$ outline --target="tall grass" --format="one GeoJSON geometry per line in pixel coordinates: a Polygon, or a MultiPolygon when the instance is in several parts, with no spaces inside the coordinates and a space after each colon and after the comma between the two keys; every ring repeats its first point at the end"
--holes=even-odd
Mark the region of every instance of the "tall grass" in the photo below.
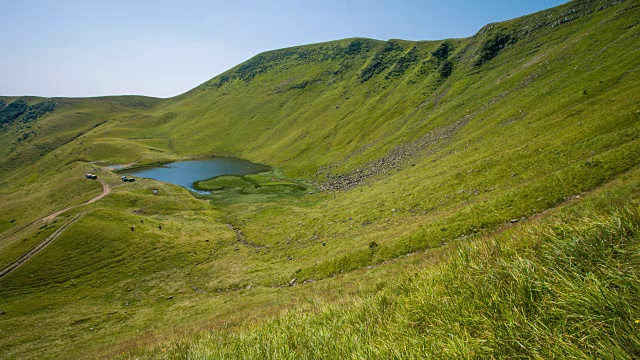
{"type": "Polygon", "coordinates": [[[319,312],[306,313],[294,311],[259,326],[230,331],[215,331],[126,355],[131,356],[195,359],[233,359],[237,358],[280,359],[350,358],[357,359],[398,358],[616,358],[640,358],[640,282],[640,207],[621,207],[604,214],[591,213],[567,222],[556,221],[533,225],[508,236],[487,239],[458,249],[444,263],[402,280],[373,297],[353,300],[349,305],[324,305],[319,312]]]}

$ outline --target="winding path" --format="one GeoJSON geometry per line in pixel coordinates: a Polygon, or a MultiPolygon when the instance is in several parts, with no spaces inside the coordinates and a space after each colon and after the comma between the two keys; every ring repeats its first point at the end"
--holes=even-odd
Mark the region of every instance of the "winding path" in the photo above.
{"type": "MultiPolygon", "coordinates": [[[[79,213],[73,217],[70,221],[65,224],[27,253],[11,264],[0,271],[0,279],[12,272],[31,258],[38,253],[57,238],[70,226],[81,218],[85,213],[79,213]]],[[[47,222],[52,220],[59,215],[69,210],[85,205],[93,203],[103,198],[111,192],[111,187],[102,178],[97,180],[102,184],[103,190],[101,194],[85,202],[55,212],[35,221],[25,225],[18,229],[1,237],[0,240],[1,241],[39,222],[47,222]]]]}
{"type": "Polygon", "coordinates": [[[27,253],[25,254],[16,261],[10,265],[1,270],[0,271],[0,279],[5,276],[9,274],[19,267],[25,263],[34,256],[41,251],[48,245],[61,235],[66,229],[80,219],[85,213],[79,213],[74,216],[71,220],[62,226],[58,229],[52,234],[27,253]]]}
{"type": "Polygon", "coordinates": [[[59,215],[69,210],[88,204],[95,202],[101,199],[110,193],[111,189],[109,185],[102,179],[97,180],[102,184],[103,188],[103,192],[99,195],[83,203],[66,208],[53,213],[46,216],[42,218],[27,224],[7,234],[0,237],[0,241],[1,241],[25,229],[30,226],[43,221],[50,221],[59,215]]]}

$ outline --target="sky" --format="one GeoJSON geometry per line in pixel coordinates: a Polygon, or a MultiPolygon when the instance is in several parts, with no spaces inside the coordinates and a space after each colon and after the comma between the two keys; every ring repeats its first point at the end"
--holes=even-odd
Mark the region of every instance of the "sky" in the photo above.
{"type": "Polygon", "coordinates": [[[181,94],[261,52],[286,47],[354,37],[364,37],[377,39],[436,40],[471,36],[488,23],[507,20],[561,4],[567,0],[319,0],[243,0],[208,0],[138,1],[0,0],[0,95],[10,96],[27,95],[50,97],[82,97],[112,95],[144,95],[158,97],[169,97],[181,94]]]}

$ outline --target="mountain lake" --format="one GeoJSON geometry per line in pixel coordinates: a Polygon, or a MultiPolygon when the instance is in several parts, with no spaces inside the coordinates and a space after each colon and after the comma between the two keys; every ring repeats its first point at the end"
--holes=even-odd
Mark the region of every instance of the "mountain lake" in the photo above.
{"type": "Polygon", "coordinates": [[[178,185],[198,193],[209,193],[197,190],[193,187],[195,182],[225,175],[232,175],[241,176],[251,174],[255,174],[271,170],[269,166],[254,163],[247,160],[229,157],[217,157],[208,159],[182,161],[156,166],[149,166],[119,171],[120,174],[133,177],[149,178],[178,185]]]}

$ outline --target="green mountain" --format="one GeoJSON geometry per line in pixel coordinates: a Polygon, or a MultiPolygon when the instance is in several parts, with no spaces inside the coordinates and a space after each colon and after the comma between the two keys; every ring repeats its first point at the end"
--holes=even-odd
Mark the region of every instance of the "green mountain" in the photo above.
{"type": "Polygon", "coordinates": [[[0,269],[10,265],[51,236],[56,240],[0,281],[0,355],[7,358],[147,357],[152,358],[334,358],[343,354],[366,358],[460,357],[638,357],[640,307],[637,284],[640,164],[640,2],[636,0],[576,0],[555,8],[505,22],[487,25],[471,38],[434,41],[348,39],[265,52],[170,100],[130,96],[73,99],[0,96],[0,269]],[[266,174],[213,179],[199,183],[202,188],[217,189],[209,197],[149,179],[123,184],[109,165],[140,166],[214,155],[236,156],[274,167],[266,174]],[[92,171],[111,188],[103,199],[68,210],[50,221],[37,221],[54,212],[83,203],[101,193],[103,185],[82,176],[92,171]]]}

